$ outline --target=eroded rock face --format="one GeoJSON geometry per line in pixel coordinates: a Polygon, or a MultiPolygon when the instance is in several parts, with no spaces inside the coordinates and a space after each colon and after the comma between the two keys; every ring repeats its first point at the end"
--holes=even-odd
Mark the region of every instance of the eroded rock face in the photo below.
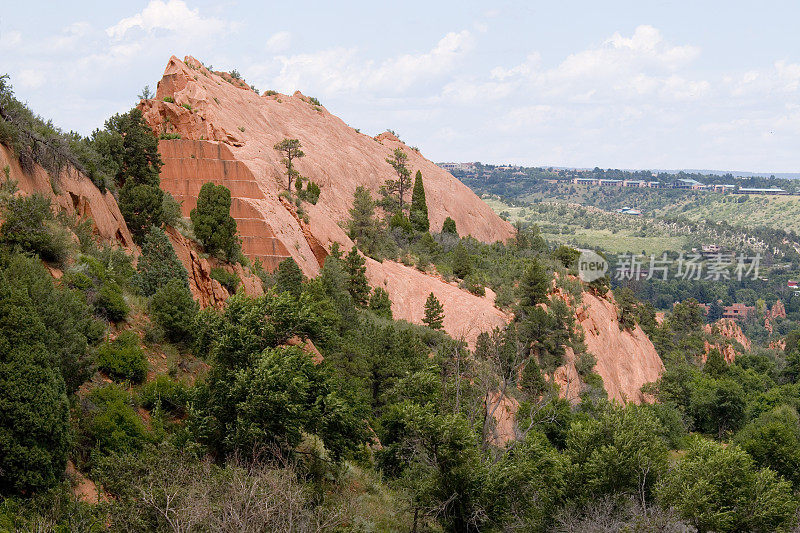
{"type": "Polygon", "coordinates": [[[245,252],[253,257],[290,254],[307,274],[313,277],[319,270],[319,260],[294,216],[283,208],[278,196],[286,187],[285,170],[281,162],[282,155],[272,147],[284,138],[298,138],[306,156],[296,161],[296,168],[304,176],[318,183],[323,190],[317,205],[303,204],[308,214],[310,232],[324,250],[336,241],[346,248],[351,244],[339,224],[348,219],[354,191],[360,185],[366,186],[376,197],[383,182],[395,175],[385,159],[397,147],[408,153],[408,165],[413,175],[419,169],[424,176],[431,228],[437,232],[448,215],[455,220],[460,233],[487,242],[508,239],[514,230],[459,181],[390,134],[383,134],[375,138],[360,133],[301,94],[261,96],[239,84],[233,84],[188,57],[183,62],[172,56],[158,85],[157,98],[139,104],[146,120],[157,133],[178,133],[182,139],[162,141],[160,148],[165,160],[162,176],[163,187],[184,201],[184,212],[188,213],[203,181],[231,184],[233,196],[248,206],[234,218],[266,224],[270,230],[244,228],[242,234],[248,237],[257,232],[282,243],[274,248],[267,242],[246,243],[245,252]],[[204,141],[201,146],[186,141],[204,141]]]}
{"type": "MultiPolygon", "coordinates": [[[[436,232],[448,216],[455,220],[459,232],[489,243],[510,238],[514,229],[499,217],[461,182],[389,133],[372,138],[353,129],[302,94],[260,96],[242,83],[206,69],[195,58],[178,59],[172,56],[158,85],[157,98],[139,103],[146,121],[156,133],[179,134],[180,139],[160,140],[159,147],[165,164],[161,174],[162,187],[182,203],[184,216],[194,207],[202,184],[209,181],[227,186],[232,192],[232,216],[236,219],[245,254],[273,271],[284,258],[292,256],[307,276],[316,276],[334,241],[346,250],[353,246],[341,225],[348,219],[355,189],[363,184],[376,197],[385,180],[395,177],[392,167],[384,160],[398,147],[408,153],[408,166],[413,175],[419,169],[424,177],[431,227],[436,232]],[[303,212],[281,195],[286,189],[285,169],[274,145],[285,138],[299,138],[306,156],[294,162],[301,175],[321,185],[322,193],[316,205],[302,203],[303,212]]],[[[395,317],[420,324],[426,297],[433,291],[445,306],[445,330],[472,343],[480,332],[505,323],[508,318],[493,305],[493,297],[479,298],[441,280],[393,262],[380,263],[369,260],[367,266],[370,283],[388,290],[395,317]]],[[[189,258],[189,264],[202,276],[203,263],[189,258]]],[[[201,291],[212,306],[217,299],[211,289],[201,291]]]]}
{"type": "MultiPolygon", "coordinates": [[[[709,334],[715,332],[726,338],[738,342],[746,351],[751,349],[751,342],[744,334],[740,326],[734,319],[723,318],[712,324],[705,324],[704,331],[709,334]]],[[[718,343],[712,344],[705,340],[705,351],[703,356],[704,360],[712,349],[718,349],[727,363],[731,363],[736,359],[737,352],[733,345],[729,343],[718,343]]]]}
{"type": "Polygon", "coordinates": [[[595,370],[602,378],[610,400],[640,402],[647,400],[640,390],[643,384],[656,381],[664,370],[664,366],[651,341],[638,325],[632,330],[621,330],[617,316],[617,308],[610,293],[605,299],[588,292],[582,294],[582,308],[576,315],[585,333],[585,343],[589,352],[595,356],[597,361],[595,370]]]}
{"type": "MultiPolygon", "coordinates": [[[[20,165],[18,157],[7,147],[0,145],[0,169],[8,166],[10,179],[15,180],[20,191],[25,194],[39,193],[48,196],[59,209],[83,219],[92,218],[94,232],[102,241],[112,244],[118,244],[130,250],[135,250],[132,237],[119,210],[116,200],[110,192],[102,193],[85,175],[70,167],[64,169],[61,174],[52,178],[41,166],[35,163],[33,172],[24,172],[20,165]]],[[[6,179],[1,174],[0,179],[6,179]]]]}
{"type": "Polygon", "coordinates": [[[213,263],[202,256],[196,244],[190,241],[173,228],[167,226],[166,231],[178,258],[183,264],[188,274],[189,287],[195,299],[202,308],[210,307],[222,308],[230,294],[218,281],[211,278],[211,269],[215,266],[219,266],[238,275],[247,295],[256,296],[263,294],[261,282],[257,277],[246,271],[238,263],[234,266],[213,263]]]}

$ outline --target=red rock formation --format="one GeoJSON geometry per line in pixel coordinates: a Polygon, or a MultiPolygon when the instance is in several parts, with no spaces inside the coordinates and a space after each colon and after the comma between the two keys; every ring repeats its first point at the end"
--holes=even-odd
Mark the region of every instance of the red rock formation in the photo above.
{"type": "Polygon", "coordinates": [[[308,212],[310,231],[322,249],[327,249],[335,241],[348,248],[350,243],[339,223],[347,219],[356,187],[363,184],[377,196],[378,188],[394,173],[384,159],[396,148],[403,148],[409,156],[408,165],[411,171],[421,170],[425,180],[431,227],[438,230],[448,215],[454,219],[460,232],[488,242],[508,239],[514,230],[463,184],[390,134],[383,134],[374,139],[358,132],[301,94],[260,96],[248,88],[230,83],[189,56],[183,62],[172,56],[158,87],[156,99],[143,101],[140,105],[146,119],[156,132],[179,133],[183,139],[160,142],[166,164],[162,176],[164,188],[184,200],[184,213],[190,210],[202,183],[206,181],[227,182],[232,185],[233,196],[241,200],[243,212],[234,214],[235,218],[260,224],[258,228],[244,228],[241,234],[277,240],[273,248],[272,241],[246,243],[245,250],[252,257],[274,257],[267,266],[272,266],[287,253],[295,259],[307,275],[315,275],[320,267],[318,257],[295,217],[277,200],[286,182],[280,154],[273,149],[274,144],[287,137],[300,139],[306,156],[296,162],[297,171],[321,185],[322,193],[317,205],[304,205],[308,212]],[[162,98],[170,96],[176,103],[164,102],[162,98]]]}
{"type": "Polygon", "coordinates": [[[782,302],[779,298],[772,307],[767,314],[769,318],[786,318],[786,311],[782,302]]]}
{"type": "MultiPolygon", "coordinates": [[[[420,169],[424,175],[431,227],[437,230],[448,216],[455,220],[460,233],[488,242],[508,239],[514,230],[457,179],[387,133],[374,138],[361,134],[298,92],[293,95],[259,96],[247,86],[211,72],[190,56],[183,61],[172,57],[158,86],[157,98],[139,104],[148,123],[158,133],[178,133],[181,139],[163,140],[158,144],[165,164],[162,170],[162,187],[182,202],[184,215],[194,207],[202,184],[209,181],[227,186],[233,194],[232,216],[236,219],[246,256],[260,259],[269,271],[291,255],[309,277],[316,275],[334,241],[347,250],[353,245],[340,225],[349,218],[354,191],[360,184],[368,187],[376,198],[380,187],[394,172],[385,160],[396,147],[408,153],[408,166],[413,173],[420,169]],[[306,156],[296,161],[298,172],[321,185],[322,193],[317,205],[303,204],[308,223],[298,215],[296,207],[280,195],[286,188],[285,170],[274,144],[287,137],[300,139],[306,156]],[[174,103],[162,101],[166,97],[173,99],[174,103]]],[[[504,323],[508,318],[493,306],[493,297],[479,298],[431,276],[393,262],[380,263],[369,260],[367,266],[371,284],[387,288],[396,318],[420,323],[427,294],[434,292],[446,308],[445,330],[472,343],[479,332],[504,323]]],[[[204,287],[204,265],[189,254],[184,263],[190,266],[204,287]]],[[[221,298],[211,289],[198,289],[198,297],[213,306],[221,298]]]]}
{"type": "Polygon", "coordinates": [[[589,352],[594,355],[597,361],[595,371],[602,377],[609,399],[639,403],[646,400],[640,390],[643,385],[657,380],[663,371],[664,366],[651,341],[638,325],[632,331],[620,329],[617,317],[617,309],[612,296],[608,294],[608,299],[600,298],[589,292],[583,292],[582,308],[576,315],[585,333],[585,343],[589,352]]]}
{"type": "Polygon", "coordinates": [[[367,257],[367,276],[371,286],[383,288],[389,292],[392,302],[393,317],[416,323],[422,323],[425,302],[429,294],[433,293],[442,304],[444,309],[444,329],[454,338],[466,340],[471,347],[481,332],[506,324],[509,317],[494,306],[494,294],[490,289],[486,288],[486,296],[480,297],[460,289],[454,284],[447,283],[437,278],[396,262],[386,261],[382,264],[367,257]]]}
{"type": "Polygon", "coordinates": [[[84,175],[71,167],[65,168],[60,175],[52,177],[36,163],[32,172],[23,171],[15,154],[5,146],[0,145],[0,168],[9,167],[11,179],[16,181],[20,191],[25,194],[39,193],[48,196],[56,206],[67,213],[74,214],[83,219],[91,218],[95,234],[103,241],[120,245],[126,248],[135,250],[132,237],[119,210],[115,199],[110,192],[103,193],[84,175]]]}
{"type": "MultiPolygon", "coordinates": [[[[705,324],[704,331],[709,334],[716,333],[728,339],[736,341],[743,347],[745,351],[750,350],[751,346],[751,342],[744,334],[740,326],[735,320],[727,318],[723,318],[713,324],[705,324]]],[[[712,344],[705,340],[705,346],[704,361],[711,349],[717,348],[728,363],[732,363],[735,359],[737,352],[733,345],[729,343],[716,343],[712,344]]]]}
{"type": "Polygon", "coordinates": [[[210,260],[202,257],[201,253],[196,244],[186,238],[173,228],[168,227],[166,231],[178,258],[187,270],[190,289],[194,297],[199,303],[202,308],[211,307],[221,308],[229,296],[228,292],[218,281],[211,278],[211,269],[215,266],[219,266],[238,275],[243,285],[246,295],[257,296],[263,293],[261,282],[256,276],[245,270],[238,263],[234,266],[217,264],[216,260],[210,260]]]}

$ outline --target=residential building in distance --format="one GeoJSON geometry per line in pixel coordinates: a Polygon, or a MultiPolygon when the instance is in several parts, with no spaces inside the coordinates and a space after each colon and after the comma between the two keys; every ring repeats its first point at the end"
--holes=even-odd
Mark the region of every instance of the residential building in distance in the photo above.
{"type": "Polygon", "coordinates": [[[746,319],[755,313],[755,307],[746,305],[741,303],[735,303],[730,306],[723,307],[723,317],[733,319],[746,319]]]}

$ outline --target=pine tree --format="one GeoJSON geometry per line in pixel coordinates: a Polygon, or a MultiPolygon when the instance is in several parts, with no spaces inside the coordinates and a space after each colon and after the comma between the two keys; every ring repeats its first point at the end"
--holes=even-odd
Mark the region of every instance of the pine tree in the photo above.
{"type": "Polygon", "coordinates": [[[424,311],[423,323],[432,329],[439,330],[443,328],[444,310],[441,302],[437,299],[433,293],[430,293],[426,301],[424,311]]]}
{"type": "Polygon", "coordinates": [[[230,215],[231,201],[230,190],[225,186],[207,182],[202,187],[198,196],[197,207],[191,211],[190,215],[194,228],[195,235],[199,238],[208,253],[214,254],[221,251],[230,260],[234,259],[238,244],[236,236],[237,226],[235,219],[230,215]]]}
{"type": "Polygon", "coordinates": [[[378,228],[378,223],[375,217],[375,204],[368,189],[363,186],[358,186],[354,194],[353,206],[350,210],[350,220],[348,224],[348,235],[367,255],[374,255],[376,251],[378,228]]]}
{"type": "Polygon", "coordinates": [[[452,260],[452,266],[453,274],[459,278],[463,279],[470,275],[472,271],[471,260],[469,253],[462,243],[459,243],[454,250],[452,260]]]}
{"type": "Polygon", "coordinates": [[[366,276],[366,259],[358,253],[357,249],[354,245],[351,250],[345,257],[344,261],[346,270],[349,276],[348,285],[348,289],[355,303],[362,306],[366,306],[369,300],[370,288],[366,276]]]}
{"type": "Polygon", "coordinates": [[[292,183],[293,179],[300,178],[300,174],[294,167],[293,160],[304,157],[304,153],[301,149],[301,144],[299,139],[292,139],[286,138],[274,145],[274,149],[282,153],[284,158],[281,161],[286,168],[286,172],[288,180],[286,190],[291,192],[292,183]]]}
{"type": "Polygon", "coordinates": [[[550,286],[550,279],[540,262],[534,258],[525,272],[519,285],[520,299],[520,307],[523,309],[529,309],[534,307],[538,304],[546,301],[550,286]]]}
{"type": "Polygon", "coordinates": [[[173,247],[166,234],[162,229],[151,226],[150,231],[146,234],[141,248],[142,252],[137,265],[137,272],[131,281],[132,285],[138,289],[145,296],[151,296],[161,287],[173,279],[179,279],[188,290],[188,274],[182,263],[178,259],[173,247]]]}
{"type": "Polygon", "coordinates": [[[278,292],[288,292],[296,297],[300,296],[302,289],[302,284],[304,277],[302,272],[293,258],[288,257],[279,264],[276,274],[276,284],[278,292]]]}
{"type": "Polygon", "coordinates": [[[376,287],[371,295],[369,303],[369,309],[375,312],[377,315],[391,320],[393,317],[391,307],[391,301],[387,292],[387,291],[380,287],[376,287]]]}
{"type": "Polygon", "coordinates": [[[458,234],[455,221],[449,216],[444,220],[442,228],[441,233],[446,234],[452,234],[458,236],[458,234]]]}
{"type": "Polygon", "coordinates": [[[410,220],[415,230],[422,232],[428,232],[430,228],[426,198],[421,171],[416,172],[412,193],[412,197],[410,211],[410,220]]]}
{"type": "Polygon", "coordinates": [[[386,180],[383,188],[387,195],[396,195],[397,203],[397,210],[401,212],[406,209],[405,195],[410,186],[410,171],[406,165],[408,155],[399,148],[396,148],[391,156],[385,159],[393,168],[398,176],[397,180],[386,180]]]}

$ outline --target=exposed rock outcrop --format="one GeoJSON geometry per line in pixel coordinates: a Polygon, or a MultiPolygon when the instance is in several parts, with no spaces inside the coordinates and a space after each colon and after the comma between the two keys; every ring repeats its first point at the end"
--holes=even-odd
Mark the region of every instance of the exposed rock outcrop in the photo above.
{"type": "MultiPolygon", "coordinates": [[[[294,95],[259,95],[245,85],[206,68],[191,56],[182,61],[172,56],[158,85],[156,98],[139,103],[146,120],[156,133],[178,134],[180,139],[161,140],[159,146],[164,162],[161,177],[162,187],[180,201],[185,215],[195,206],[201,185],[209,181],[227,186],[232,192],[232,215],[236,220],[246,256],[261,260],[267,270],[274,270],[283,259],[293,257],[307,276],[316,276],[334,241],[347,250],[353,245],[340,225],[348,219],[355,189],[363,184],[377,197],[381,185],[395,174],[385,159],[398,147],[408,153],[408,166],[413,175],[419,169],[424,176],[431,228],[437,231],[448,216],[455,219],[459,232],[489,243],[511,237],[514,229],[500,218],[465,185],[387,132],[374,138],[360,133],[297,91],[294,95]],[[303,203],[304,216],[282,195],[287,185],[281,154],[272,147],[284,138],[299,138],[306,156],[294,162],[299,173],[321,185],[322,193],[316,205],[303,203]]],[[[508,318],[493,306],[493,296],[477,297],[434,277],[390,261],[380,263],[369,260],[367,266],[370,283],[387,289],[396,318],[420,323],[427,294],[433,291],[445,306],[445,330],[472,343],[479,332],[504,323],[508,318]]],[[[205,278],[203,261],[188,254],[183,263],[192,266],[191,275],[197,275],[197,297],[213,306],[223,297],[205,278]]]]}
{"type": "MultiPolygon", "coordinates": [[[[292,95],[275,94],[260,96],[243,84],[235,83],[205,68],[195,58],[187,57],[183,62],[173,56],[168,63],[154,99],[143,101],[140,105],[146,120],[157,133],[178,133],[182,139],[162,141],[160,148],[166,163],[161,175],[163,187],[184,202],[185,214],[191,209],[201,186],[205,181],[230,184],[233,196],[248,205],[235,218],[266,225],[271,229],[264,238],[277,239],[276,244],[254,242],[245,244],[245,252],[252,257],[290,254],[308,275],[316,274],[320,264],[296,219],[282,207],[277,197],[287,186],[280,154],[272,147],[284,138],[299,138],[306,156],[296,161],[297,171],[321,185],[323,193],[317,205],[307,205],[311,231],[322,247],[328,249],[331,243],[350,244],[339,223],[348,219],[354,191],[360,185],[366,186],[375,196],[385,180],[393,177],[393,170],[385,160],[395,148],[402,148],[408,155],[408,166],[412,173],[419,169],[424,175],[431,227],[437,231],[448,216],[455,220],[460,233],[488,242],[508,239],[513,233],[512,227],[500,218],[468,188],[448,173],[388,133],[372,138],[357,131],[299,92],[292,95]],[[175,102],[162,101],[167,97],[175,102]]],[[[263,235],[262,227],[253,232],[242,230],[242,236],[263,235]]]]}
{"type": "Polygon", "coordinates": [[[594,355],[597,361],[595,371],[602,377],[609,399],[620,401],[631,401],[637,403],[647,400],[640,390],[643,384],[656,381],[664,370],[664,366],[651,341],[637,324],[632,330],[620,330],[615,301],[610,294],[605,298],[601,298],[589,292],[584,292],[582,298],[582,306],[576,315],[585,333],[585,342],[588,352],[594,355]]]}
{"type": "Polygon", "coordinates": [[[233,265],[217,265],[215,261],[204,258],[196,244],[186,238],[173,228],[167,227],[166,232],[172,244],[178,258],[187,270],[190,290],[202,308],[209,307],[221,308],[230,295],[228,291],[216,280],[211,278],[211,269],[215,266],[220,266],[237,275],[241,281],[246,294],[256,296],[264,294],[260,280],[248,271],[244,270],[239,264],[233,265]]]}
{"type": "MultiPolygon", "coordinates": [[[[20,192],[27,194],[39,193],[49,197],[58,208],[79,218],[92,220],[94,233],[104,242],[120,245],[130,250],[135,250],[132,237],[119,210],[116,200],[110,192],[101,193],[90,179],[70,166],[66,166],[58,176],[50,176],[46,170],[36,163],[32,172],[26,172],[20,166],[18,157],[7,147],[0,145],[0,169],[8,166],[10,179],[16,181],[20,192]]],[[[0,179],[6,179],[1,175],[0,179]]]]}
{"type": "MultiPolygon", "coordinates": [[[[704,331],[709,334],[717,334],[725,338],[736,342],[746,351],[750,350],[751,346],[751,342],[744,334],[738,323],[734,319],[723,318],[713,324],[705,324],[704,331]]],[[[726,362],[731,363],[735,360],[737,353],[735,346],[728,342],[711,343],[705,340],[705,348],[704,359],[713,348],[719,350],[726,362]]]]}

